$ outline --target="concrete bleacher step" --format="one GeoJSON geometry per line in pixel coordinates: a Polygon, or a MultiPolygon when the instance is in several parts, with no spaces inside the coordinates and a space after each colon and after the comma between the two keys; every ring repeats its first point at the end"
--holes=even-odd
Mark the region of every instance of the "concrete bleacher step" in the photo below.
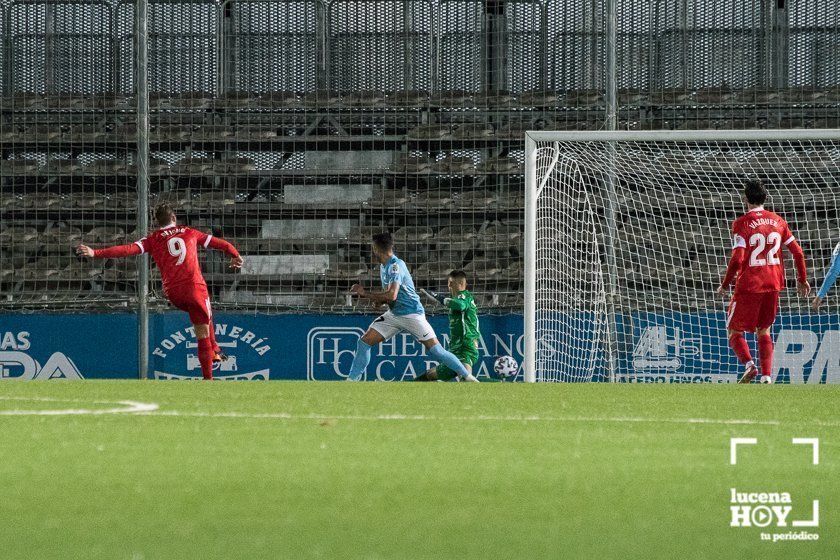
{"type": "Polygon", "coordinates": [[[429,124],[418,126],[408,132],[406,136],[410,139],[433,139],[438,140],[443,139],[452,138],[452,130],[449,124],[429,124]]]}
{"type": "Polygon", "coordinates": [[[211,107],[213,102],[214,94],[210,92],[202,91],[185,91],[176,93],[160,92],[151,92],[149,101],[151,110],[173,110],[186,109],[190,110],[201,109],[207,109],[211,107]]]}
{"type": "Polygon", "coordinates": [[[349,237],[354,228],[358,227],[358,219],[292,219],[288,220],[262,220],[261,237],[268,239],[298,239],[303,240],[344,238],[349,237]]]}
{"type": "Polygon", "coordinates": [[[460,209],[468,210],[473,209],[485,210],[494,206],[498,201],[498,197],[494,193],[484,190],[476,190],[466,192],[455,198],[455,206],[460,209]]]}
{"type": "Polygon", "coordinates": [[[303,106],[315,108],[318,107],[333,107],[341,104],[341,94],[335,91],[327,90],[317,90],[303,95],[301,102],[303,106]]]}
{"type": "Polygon", "coordinates": [[[434,162],[432,169],[434,173],[459,174],[475,170],[475,162],[471,157],[463,156],[450,156],[438,160],[434,162]]]}
{"type": "Polygon", "coordinates": [[[365,263],[339,263],[331,266],[326,272],[326,277],[334,279],[344,279],[357,280],[369,276],[371,271],[365,263]]]}
{"type": "Polygon", "coordinates": [[[394,171],[405,173],[426,173],[430,171],[433,162],[429,157],[416,155],[400,154],[394,165],[394,171]]]}
{"type": "Polygon", "coordinates": [[[126,238],[125,232],[122,228],[110,226],[101,226],[92,229],[83,236],[85,241],[88,242],[106,244],[120,244],[124,242],[126,238]]]}
{"type": "Polygon", "coordinates": [[[491,124],[477,123],[465,123],[457,126],[452,133],[453,138],[460,139],[480,139],[492,137],[494,134],[494,128],[491,124]]]}
{"type": "Polygon", "coordinates": [[[398,243],[415,243],[424,242],[430,239],[435,235],[431,228],[423,226],[406,226],[401,228],[400,228],[395,232],[393,234],[394,241],[398,243]]]}
{"type": "Polygon", "coordinates": [[[408,204],[412,207],[421,210],[442,210],[450,208],[453,204],[454,200],[454,196],[452,192],[447,190],[429,190],[416,193],[409,199],[408,204]]]}
{"type": "Polygon", "coordinates": [[[297,107],[301,105],[301,97],[296,91],[275,91],[262,93],[256,100],[255,104],[259,107],[272,109],[297,107]]]}
{"type": "Polygon", "coordinates": [[[327,254],[313,254],[311,255],[261,255],[249,256],[246,264],[242,269],[241,275],[279,275],[322,274],[328,270],[331,257],[327,254]]]}
{"type": "Polygon", "coordinates": [[[288,184],[283,187],[283,204],[309,205],[328,204],[346,206],[368,202],[372,199],[377,186],[369,183],[338,185],[326,184],[288,184]]]}
{"type": "Polygon", "coordinates": [[[388,97],[388,103],[400,107],[421,107],[429,104],[430,97],[428,91],[414,90],[405,90],[391,93],[388,97]]]}

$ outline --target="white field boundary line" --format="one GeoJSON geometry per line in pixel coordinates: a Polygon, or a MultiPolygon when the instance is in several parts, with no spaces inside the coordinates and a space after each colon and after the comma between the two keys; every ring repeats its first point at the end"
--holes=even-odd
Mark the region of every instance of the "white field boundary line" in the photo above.
{"type": "Polygon", "coordinates": [[[296,420],[344,420],[367,421],[457,421],[524,422],[571,422],[594,423],[604,422],[621,423],[650,423],[716,425],[779,426],[786,424],[814,424],[822,426],[840,426],[840,423],[815,421],[807,422],[787,422],[776,420],[726,419],[702,418],[654,418],[623,416],[614,417],[600,416],[538,416],[534,415],[516,416],[491,416],[485,415],[461,416],[411,415],[394,414],[362,415],[299,414],[283,412],[271,413],[183,411],[171,410],[157,410],[153,411],[136,413],[141,416],[152,416],[206,418],[261,419],[296,420]]]}
{"type": "Polygon", "coordinates": [[[145,403],[127,400],[113,401],[84,400],[72,399],[61,399],[45,397],[22,397],[0,396],[0,400],[7,401],[41,402],[50,403],[68,403],[92,405],[110,405],[110,407],[98,409],[94,408],[39,409],[18,409],[0,410],[0,416],[48,416],[81,415],[125,414],[148,413],[158,410],[159,405],[155,403],[145,403]]]}
{"type": "Polygon", "coordinates": [[[172,410],[159,410],[159,405],[155,403],[144,403],[126,400],[114,401],[106,401],[75,399],[61,399],[46,397],[22,397],[0,396],[0,400],[17,401],[121,405],[117,407],[99,409],[11,410],[0,410],[0,416],[39,415],[43,416],[74,415],[130,414],[140,416],[252,419],[307,420],[399,421],[459,421],[522,422],[643,423],[686,424],[713,425],[748,425],[771,426],[808,424],[824,427],[840,427],[840,421],[836,422],[816,420],[788,422],[777,420],[726,419],[704,418],[656,418],[625,416],[573,416],[503,415],[447,416],[425,415],[383,414],[373,415],[335,415],[310,413],[298,414],[282,412],[271,413],[182,411],[172,410]]]}

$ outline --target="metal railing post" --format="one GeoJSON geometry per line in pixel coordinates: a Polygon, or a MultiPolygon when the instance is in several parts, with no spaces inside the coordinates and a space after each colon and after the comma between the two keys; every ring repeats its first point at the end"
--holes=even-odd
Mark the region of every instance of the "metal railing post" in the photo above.
{"type": "MultiPolygon", "coordinates": [[[[149,109],[148,58],[148,0],[137,0],[135,14],[135,54],[137,114],[137,192],[138,199],[136,229],[142,234],[148,230],[149,203],[149,109]]],[[[148,373],[149,341],[149,320],[148,297],[149,271],[148,254],[142,254],[138,266],[137,298],[138,302],[138,377],[146,380],[148,373]]]]}

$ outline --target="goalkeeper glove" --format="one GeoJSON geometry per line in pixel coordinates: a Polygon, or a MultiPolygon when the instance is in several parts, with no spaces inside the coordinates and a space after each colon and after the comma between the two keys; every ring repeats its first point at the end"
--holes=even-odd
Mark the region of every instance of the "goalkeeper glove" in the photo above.
{"type": "Polygon", "coordinates": [[[446,305],[445,300],[448,299],[445,294],[439,293],[431,290],[427,290],[423,289],[421,291],[431,298],[436,300],[442,305],[446,305]]]}

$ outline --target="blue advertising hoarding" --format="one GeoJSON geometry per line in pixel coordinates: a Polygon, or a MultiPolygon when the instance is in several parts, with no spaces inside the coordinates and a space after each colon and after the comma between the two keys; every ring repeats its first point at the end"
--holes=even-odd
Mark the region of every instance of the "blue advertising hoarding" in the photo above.
{"type": "MultiPolygon", "coordinates": [[[[214,319],[218,343],[231,358],[216,368],[215,377],[230,379],[254,379],[341,380],[347,375],[358,338],[375,318],[371,315],[264,315],[219,313],[214,319]]],[[[134,314],[0,314],[0,379],[109,378],[134,378],[137,374],[137,322],[134,314]]],[[[636,314],[618,317],[618,348],[624,350],[617,358],[617,382],[697,382],[734,381],[741,368],[727,347],[724,314],[636,314]]],[[[775,326],[774,378],[776,382],[809,383],[840,383],[840,315],[780,315],[775,326]]],[[[174,312],[151,315],[150,324],[149,377],[157,379],[184,379],[201,377],[194,334],[185,314],[174,312]]],[[[401,334],[374,349],[366,378],[370,380],[396,381],[411,379],[433,365],[422,346],[408,334],[401,334]]],[[[482,316],[481,321],[482,337],[476,374],[481,379],[489,374],[496,356],[511,355],[521,363],[524,349],[522,315],[482,316]]],[[[449,342],[446,316],[429,317],[445,346],[449,342]]]]}
{"type": "Polygon", "coordinates": [[[54,315],[50,314],[0,314],[0,379],[30,379],[137,378],[137,321],[134,315],[122,314],[54,315]]]}
{"type": "MultiPolygon", "coordinates": [[[[725,313],[690,314],[678,313],[659,314],[651,313],[637,313],[619,318],[619,348],[628,349],[619,356],[618,382],[732,382],[743,369],[728,346],[725,313]]],[[[802,315],[785,314],[778,317],[773,329],[775,348],[773,359],[773,382],[790,383],[840,383],[840,316],[824,314],[802,315]]],[[[755,353],[755,345],[752,334],[746,336],[755,353]]]]}
{"type": "MultiPolygon", "coordinates": [[[[347,315],[265,315],[217,313],[214,318],[217,341],[229,358],[213,374],[222,379],[254,379],[342,380],[349,370],[358,337],[365,331],[375,316],[347,315]]],[[[137,376],[137,320],[134,314],[95,315],[3,314],[0,318],[0,379],[90,378],[133,378],[137,376]]],[[[201,376],[194,333],[185,313],[174,312],[151,315],[149,377],[157,379],[187,379],[201,376]]],[[[434,365],[421,345],[408,334],[401,334],[374,349],[366,378],[370,380],[397,381],[412,378],[434,365]]],[[[523,350],[522,315],[482,316],[481,325],[484,336],[480,344],[480,362],[475,369],[479,378],[488,376],[497,355],[512,355],[521,363],[523,350]]],[[[428,318],[444,344],[448,345],[448,321],[444,315],[428,318]]]]}

